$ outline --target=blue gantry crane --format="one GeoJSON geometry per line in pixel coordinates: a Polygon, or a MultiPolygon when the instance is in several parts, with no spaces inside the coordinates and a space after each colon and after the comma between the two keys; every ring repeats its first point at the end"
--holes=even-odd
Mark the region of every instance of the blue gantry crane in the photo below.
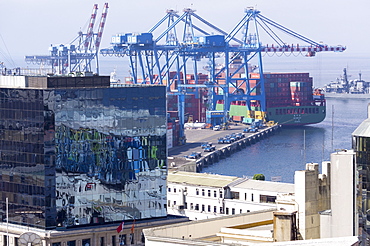
{"type": "Polygon", "coordinates": [[[246,8],[244,16],[229,33],[224,31],[197,15],[193,9],[186,8],[180,16],[177,11],[167,10],[166,15],[146,33],[133,33],[117,34],[112,37],[112,47],[100,50],[102,55],[126,56],[129,58],[132,83],[139,84],[167,84],[167,92],[178,95],[180,125],[184,126],[184,95],[191,93],[198,93],[197,88],[207,88],[209,97],[207,110],[211,111],[216,109],[217,102],[223,101],[223,111],[224,123],[228,122],[228,112],[231,101],[246,101],[247,110],[250,110],[251,102],[257,103],[264,113],[266,109],[266,100],[264,90],[264,82],[262,58],[265,53],[276,54],[302,53],[306,56],[314,56],[317,52],[328,51],[342,52],[346,48],[342,46],[330,46],[311,40],[269,19],[253,8],[246,8]],[[205,69],[208,74],[208,81],[202,83],[198,76],[200,69],[205,69]],[[194,75],[194,82],[189,83],[187,79],[188,74],[194,75]],[[261,75],[253,78],[253,83],[251,83],[251,72],[261,75]],[[269,45],[267,40],[271,40],[269,45]]]}
{"type": "Polygon", "coordinates": [[[94,4],[88,27],[86,33],[80,31],[75,39],[68,44],[52,45],[49,48],[49,55],[43,55],[25,56],[25,61],[28,63],[50,66],[54,74],[64,75],[72,73],[78,74],[79,73],[91,73],[93,72],[92,68],[94,59],[96,62],[96,73],[99,74],[98,54],[108,11],[108,3],[105,3],[103,9],[98,27],[96,32],[94,32],[94,27],[96,19],[98,7],[98,4],[94,4]]]}

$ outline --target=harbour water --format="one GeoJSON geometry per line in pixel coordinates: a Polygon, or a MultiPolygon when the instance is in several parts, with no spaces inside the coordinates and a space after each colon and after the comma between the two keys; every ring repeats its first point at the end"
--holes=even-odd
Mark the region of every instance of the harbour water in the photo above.
{"type": "MultiPolygon", "coordinates": [[[[337,149],[351,149],[351,134],[356,128],[367,116],[367,105],[370,99],[357,99],[327,98],[327,117],[322,123],[314,125],[294,128],[285,128],[275,135],[257,143],[203,170],[205,172],[237,176],[252,176],[257,173],[263,173],[268,181],[275,177],[283,182],[294,182],[294,171],[305,169],[305,162],[315,162],[320,163],[324,160],[329,160],[330,154],[337,149]]],[[[344,67],[353,75],[351,79],[357,78],[357,73],[361,71],[364,81],[370,81],[369,56],[344,54],[332,54],[318,55],[315,59],[302,56],[294,57],[264,57],[264,72],[309,72],[314,79],[314,85],[319,88],[336,79],[341,74],[344,67]]],[[[129,74],[129,63],[127,58],[109,57],[100,57],[100,75],[108,75],[115,70],[118,76],[123,82],[129,74]]],[[[201,73],[208,73],[202,69],[201,73]]]]}
{"type": "MultiPolygon", "coordinates": [[[[294,182],[294,171],[304,169],[307,162],[314,162],[319,163],[330,158],[330,154],[337,149],[351,149],[351,134],[356,128],[367,116],[367,105],[370,99],[359,99],[327,98],[327,117],[322,123],[308,126],[293,128],[285,128],[274,136],[259,142],[203,170],[205,172],[237,176],[252,176],[257,173],[262,173],[266,176],[266,180],[270,180],[275,177],[283,182],[294,182]]],[[[361,71],[364,81],[370,81],[370,70],[367,65],[370,58],[365,56],[347,54],[346,52],[339,54],[326,53],[313,58],[308,58],[303,56],[293,57],[264,57],[264,72],[309,72],[313,78],[315,87],[321,87],[340,76],[345,66],[352,77],[348,79],[357,79],[357,73],[361,71]]],[[[108,74],[115,69],[119,78],[122,80],[129,75],[128,71],[129,67],[127,59],[114,57],[106,57],[100,60],[105,62],[101,70],[102,74],[108,74]]],[[[198,71],[205,73],[207,71],[198,71]]]]}
{"type": "Polygon", "coordinates": [[[282,182],[294,183],[294,172],[297,170],[304,170],[306,163],[310,162],[319,163],[330,159],[330,153],[340,149],[352,149],[352,143],[351,134],[363,120],[367,118],[367,106],[370,101],[370,99],[345,99],[327,98],[327,114],[326,118],[323,122],[314,125],[290,128],[284,128],[279,132],[274,135],[230,156],[229,158],[221,160],[211,166],[204,168],[202,172],[243,177],[241,176],[251,177],[257,173],[265,174],[266,180],[278,179],[282,182]]]}

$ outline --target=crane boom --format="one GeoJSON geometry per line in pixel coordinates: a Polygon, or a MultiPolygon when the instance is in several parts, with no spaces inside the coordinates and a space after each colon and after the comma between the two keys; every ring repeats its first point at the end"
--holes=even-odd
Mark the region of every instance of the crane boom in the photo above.
{"type": "Polygon", "coordinates": [[[193,9],[184,9],[182,15],[178,15],[174,10],[168,10],[165,18],[164,18],[146,33],[132,34],[134,33],[118,34],[112,37],[112,47],[99,51],[103,55],[128,56],[131,70],[132,83],[139,84],[166,84],[168,93],[178,96],[178,112],[180,123],[184,123],[184,96],[192,94],[196,96],[207,94],[207,111],[214,111],[218,102],[223,100],[224,122],[228,121],[228,113],[231,103],[235,101],[243,101],[249,111],[257,107],[260,112],[266,113],[266,97],[263,72],[262,53],[304,53],[307,57],[313,56],[318,52],[341,52],[345,50],[345,46],[331,46],[311,40],[261,15],[259,11],[252,8],[247,8],[243,17],[231,31],[227,33],[194,13],[193,9]],[[198,72],[201,60],[207,60],[206,75],[198,72]],[[182,38],[176,37],[176,31],[178,27],[182,28],[182,38]],[[167,18],[167,26],[163,27],[165,23],[167,18]],[[273,40],[267,42],[265,38],[273,40]],[[295,45],[291,44],[296,42],[300,43],[295,45]],[[200,91],[203,87],[205,91],[200,91]]]}
{"type": "Polygon", "coordinates": [[[71,73],[92,73],[92,65],[94,58],[96,62],[96,73],[99,73],[98,54],[107,16],[108,7],[108,3],[105,3],[99,25],[98,32],[94,32],[94,27],[96,20],[98,8],[98,4],[93,4],[92,14],[90,15],[89,24],[85,34],[81,31],[79,32],[77,37],[68,44],[52,45],[49,48],[49,55],[45,55],[25,56],[25,60],[27,63],[40,64],[46,65],[51,67],[53,73],[64,75],[71,73]]]}
{"type": "Polygon", "coordinates": [[[98,52],[100,45],[102,37],[102,36],[104,29],[107,16],[108,10],[108,3],[105,3],[103,9],[102,13],[98,30],[97,35],[96,41],[95,42],[95,46],[96,52],[98,52]]]}
{"type": "Polygon", "coordinates": [[[84,44],[84,48],[85,54],[88,51],[89,47],[90,44],[93,37],[93,31],[96,18],[96,16],[98,8],[98,4],[94,4],[93,9],[90,20],[86,35],[86,36],[84,44]]]}

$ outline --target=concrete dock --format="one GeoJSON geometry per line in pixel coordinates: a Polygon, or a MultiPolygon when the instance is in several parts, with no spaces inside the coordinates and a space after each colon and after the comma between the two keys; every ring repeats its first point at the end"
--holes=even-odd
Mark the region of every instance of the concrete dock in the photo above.
{"type": "Polygon", "coordinates": [[[168,150],[168,170],[171,171],[177,170],[193,172],[200,172],[203,168],[231,155],[233,153],[241,150],[273,134],[281,128],[281,125],[276,125],[260,129],[255,133],[244,133],[243,130],[248,127],[245,124],[231,125],[229,130],[214,131],[211,129],[186,129],[185,133],[187,141],[185,145],[174,147],[168,150]],[[245,134],[244,137],[229,144],[218,144],[218,139],[233,133],[241,133],[245,134]],[[205,152],[200,145],[204,142],[211,142],[216,148],[216,150],[209,152],[205,152]],[[198,152],[201,153],[201,157],[196,159],[191,159],[184,157],[189,155],[194,152],[198,152]]]}

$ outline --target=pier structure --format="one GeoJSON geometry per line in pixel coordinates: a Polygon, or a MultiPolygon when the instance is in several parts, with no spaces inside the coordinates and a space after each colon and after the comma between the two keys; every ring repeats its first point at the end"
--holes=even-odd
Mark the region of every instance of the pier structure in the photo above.
{"type": "Polygon", "coordinates": [[[227,158],[232,154],[245,148],[273,134],[277,131],[281,129],[282,125],[276,124],[275,125],[263,128],[254,133],[244,133],[243,131],[247,126],[241,124],[230,127],[232,129],[221,131],[215,131],[208,129],[185,129],[187,141],[187,144],[182,146],[178,146],[168,150],[168,170],[170,171],[177,170],[193,172],[199,172],[204,168],[217,162],[221,159],[227,158]],[[231,143],[225,144],[226,143],[219,144],[217,139],[233,133],[243,133],[243,137],[231,143]],[[206,152],[202,149],[201,144],[206,142],[211,143],[215,146],[215,150],[211,152],[206,152]],[[192,159],[188,157],[193,153],[200,153],[202,156],[192,159]]]}

